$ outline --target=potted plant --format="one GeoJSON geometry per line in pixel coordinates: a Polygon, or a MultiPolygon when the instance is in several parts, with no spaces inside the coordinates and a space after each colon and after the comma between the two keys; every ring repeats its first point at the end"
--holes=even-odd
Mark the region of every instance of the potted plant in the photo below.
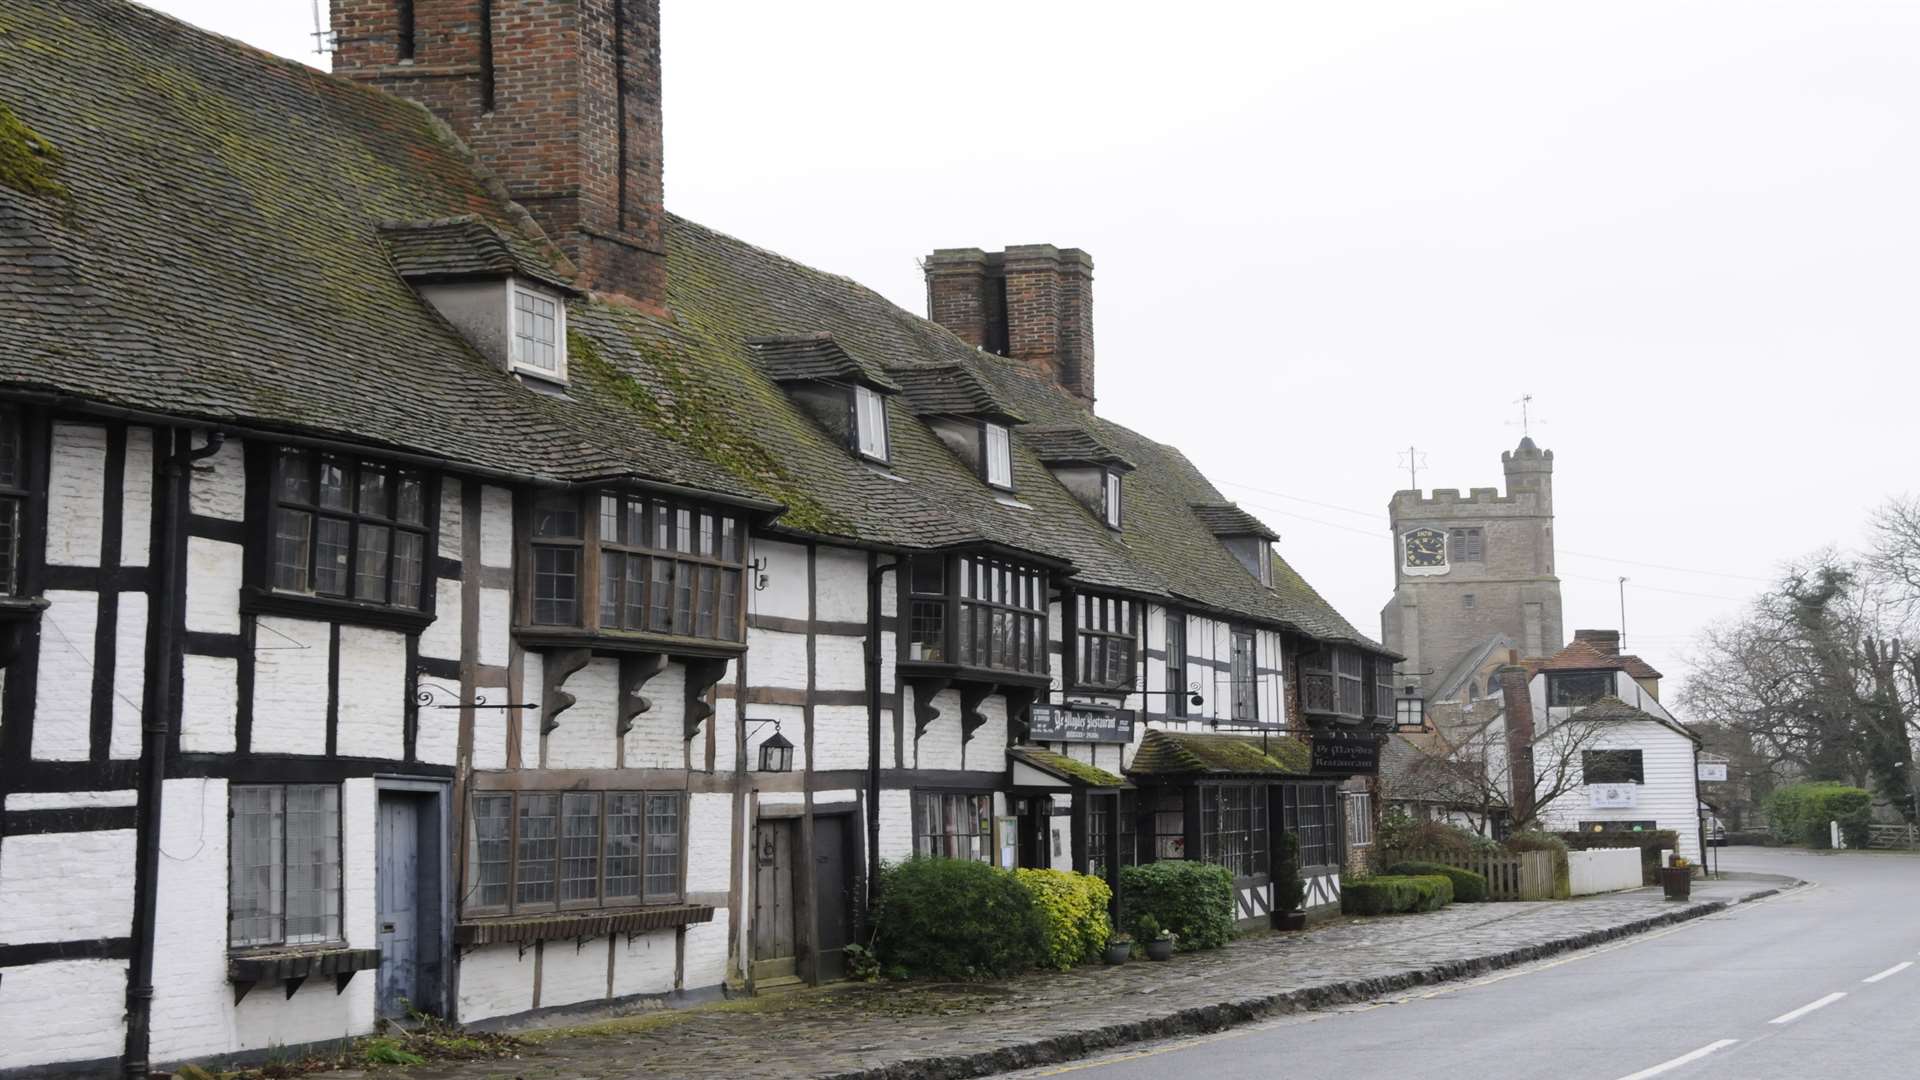
{"type": "Polygon", "coordinates": [[[1110,965],[1124,964],[1130,957],[1134,941],[1133,937],[1125,932],[1115,931],[1110,934],[1105,952],[1105,962],[1110,965]]]}
{"type": "Polygon", "coordinates": [[[1136,927],[1137,936],[1144,943],[1147,956],[1150,960],[1165,961],[1170,959],[1173,951],[1175,940],[1174,934],[1170,931],[1162,929],[1152,914],[1141,915],[1136,927]]]}
{"type": "Polygon", "coordinates": [[[1669,865],[1658,871],[1666,900],[1689,900],[1692,875],[1692,865],[1686,858],[1676,855],[1670,860],[1669,865]]]}
{"type": "Polygon", "coordinates": [[[1305,884],[1299,871],[1297,839],[1291,834],[1283,832],[1278,835],[1279,841],[1274,852],[1276,872],[1274,878],[1274,927],[1281,930],[1296,931],[1306,928],[1306,915],[1302,907],[1305,896],[1305,884]]]}

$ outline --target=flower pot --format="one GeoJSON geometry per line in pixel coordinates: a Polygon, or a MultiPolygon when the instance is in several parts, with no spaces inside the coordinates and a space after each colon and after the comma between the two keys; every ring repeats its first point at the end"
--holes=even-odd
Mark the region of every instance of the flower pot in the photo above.
{"type": "Polygon", "coordinates": [[[1132,946],[1132,941],[1110,941],[1106,947],[1104,956],[1105,962],[1110,965],[1117,965],[1125,963],[1130,957],[1132,946]]]}
{"type": "Polygon", "coordinates": [[[1155,961],[1168,961],[1173,954],[1174,942],[1171,937],[1151,940],[1147,942],[1145,947],[1148,958],[1155,961]]]}
{"type": "Polygon", "coordinates": [[[1666,900],[1689,900],[1692,875],[1691,869],[1686,867],[1665,867],[1658,870],[1666,900]]]}
{"type": "Polygon", "coordinates": [[[1274,927],[1279,930],[1288,931],[1299,931],[1305,929],[1307,918],[1305,911],[1293,911],[1276,914],[1274,918],[1274,927]]]}

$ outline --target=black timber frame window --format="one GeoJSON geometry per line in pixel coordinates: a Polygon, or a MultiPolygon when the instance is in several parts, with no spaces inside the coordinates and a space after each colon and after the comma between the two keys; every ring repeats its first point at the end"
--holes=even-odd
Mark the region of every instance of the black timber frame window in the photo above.
{"type": "Polygon", "coordinates": [[[1603,697],[1614,695],[1616,690],[1614,673],[1610,671],[1586,672],[1549,673],[1547,677],[1548,707],[1578,707],[1589,705],[1603,697]]]}
{"type": "Polygon", "coordinates": [[[25,587],[24,578],[25,550],[31,501],[28,441],[21,411],[15,405],[0,406],[0,595],[12,597],[21,595],[25,587]]]}
{"type": "Polygon", "coordinates": [[[980,555],[939,553],[912,556],[907,572],[908,647],[907,662],[952,663],[964,667],[1042,675],[1048,672],[1048,585],[1046,571],[1006,559],[980,555]]]}
{"type": "Polygon", "coordinates": [[[1074,684],[1079,687],[1106,690],[1131,690],[1136,686],[1138,618],[1141,604],[1125,598],[1076,592],[1071,599],[1074,684]]]}
{"type": "Polygon", "coordinates": [[[1237,784],[1202,784],[1199,789],[1201,818],[1200,827],[1204,861],[1227,868],[1236,877],[1250,877],[1269,873],[1268,816],[1268,783],[1237,784]]]}
{"type": "Polygon", "coordinates": [[[342,915],[341,790],[338,784],[233,785],[229,793],[229,948],[343,942],[342,915]]]}
{"type": "Polygon", "coordinates": [[[1448,530],[1449,540],[1449,561],[1455,563],[1484,561],[1484,531],[1478,527],[1455,527],[1448,530]]]}
{"type": "Polygon", "coordinates": [[[638,492],[543,493],[534,499],[529,543],[530,595],[526,618],[533,626],[578,627],[597,632],[629,632],[734,642],[742,640],[744,567],[747,551],[747,525],[736,513],[717,507],[638,492]]]}
{"type": "Polygon", "coordinates": [[[1187,662],[1187,625],[1185,612],[1169,609],[1164,612],[1166,643],[1165,669],[1166,673],[1166,715],[1170,718],[1185,718],[1188,714],[1187,662]]]}
{"type": "Polygon", "coordinates": [[[1141,796],[1151,816],[1151,844],[1150,853],[1153,860],[1187,858],[1185,793],[1178,786],[1146,790],[1141,796]]]}
{"type": "Polygon", "coordinates": [[[993,795],[986,792],[914,791],[913,799],[914,855],[919,856],[966,859],[990,863],[994,861],[992,833],[993,819],[993,795]]]}
{"type": "Polygon", "coordinates": [[[515,914],[655,905],[680,902],[687,802],[682,791],[591,790],[587,791],[483,791],[473,794],[468,842],[466,914],[515,914]]]}
{"type": "Polygon", "coordinates": [[[1235,629],[1231,631],[1231,654],[1230,675],[1232,694],[1231,720],[1259,720],[1259,692],[1257,636],[1254,631],[1235,629]]]}
{"type": "Polygon", "coordinates": [[[1293,834],[1298,844],[1300,867],[1336,866],[1343,861],[1341,827],[1339,812],[1341,797],[1338,785],[1332,783],[1316,784],[1281,784],[1279,792],[1282,828],[1293,834]]]}
{"type": "Polygon", "coordinates": [[[296,448],[282,448],[273,456],[271,531],[267,583],[275,593],[324,598],[410,611],[423,610],[432,585],[431,560],[438,495],[430,475],[370,458],[296,448]]]}
{"type": "Polygon", "coordinates": [[[1302,704],[1305,711],[1320,715],[1330,714],[1354,720],[1380,715],[1369,710],[1386,709],[1385,716],[1391,716],[1394,707],[1391,686],[1381,680],[1391,678],[1391,666],[1374,659],[1351,646],[1324,644],[1303,662],[1302,683],[1302,704]]]}
{"type": "Polygon", "coordinates": [[[1635,749],[1606,749],[1586,750],[1582,752],[1582,781],[1586,785],[1607,784],[1644,784],[1643,750],[1635,749]]]}
{"type": "Polygon", "coordinates": [[[1393,683],[1393,663],[1385,657],[1369,653],[1364,656],[1366,671],[1365,689],[1366,697],[1364,716],[1375,723],[1393,723],[1396,719],[1396,696],[1393,683]]]}

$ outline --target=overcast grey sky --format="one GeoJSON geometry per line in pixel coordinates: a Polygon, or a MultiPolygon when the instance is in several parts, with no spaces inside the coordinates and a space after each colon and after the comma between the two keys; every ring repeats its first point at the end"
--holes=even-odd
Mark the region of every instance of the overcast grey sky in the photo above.
{"type": "MultiPolygon", "coordinates": [[[[1536,440],[1557,452],[1557,526],[1568,628],[1617,626],[1616,577],[1628,574],[1628,645],[1676,677],[1692,634],[1738,606],[1782,562],[1825,544],[1858,544],[1868,512],[1889,495],[1917,488],[1915,432],[1920,166],[1920,4],[1855,0],[1449,0],[1127,3],[1114,0],[975,0],[960,6],[877,0],[664,0],[667,200],[678,213],[876,288],[909,310],[925,312],[916,258],[934,247],[1042,242],[1085,247],[1095,258],[1100,411],[1184,450],[1229,493],[1281,531],[1283,553],[1369,634],[1393,585],[1384,505],[1407,478],[1396,453],[1413,444],[1425,454],[1424,488],[1497,484],[1500,451],[1519,440],[1517,397],[1535,394],[1536,440]]],[[[313,63],[313,0],[151,0],[195,23],[313,63]]]]}

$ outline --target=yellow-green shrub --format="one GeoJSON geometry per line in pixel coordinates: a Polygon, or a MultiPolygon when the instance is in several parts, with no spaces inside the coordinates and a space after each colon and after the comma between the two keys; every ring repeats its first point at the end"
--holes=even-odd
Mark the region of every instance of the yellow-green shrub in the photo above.
{"type": "Polygon", "coordinates": [[[1098,955],[1106,946],[1109,930],[1108,908],[1111,892],[1107,884],[1099,878],[1063,870],[1039,869],[1019,869],[1014,874],[1030,892],[1044,927],[1045,938],[1042,965],[1063,970],[1098,955]]]}

